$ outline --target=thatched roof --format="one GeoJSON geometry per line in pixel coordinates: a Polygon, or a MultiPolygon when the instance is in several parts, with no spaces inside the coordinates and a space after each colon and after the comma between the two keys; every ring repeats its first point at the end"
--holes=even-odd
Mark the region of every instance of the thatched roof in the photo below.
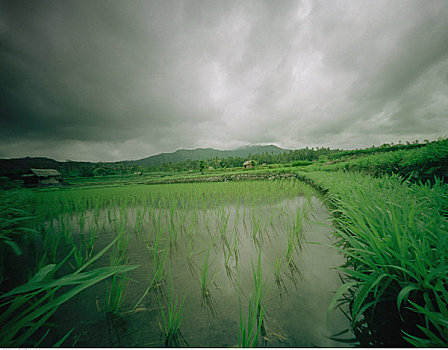
{"type": "Polygon", "coordinates": [[[35,175],[39,177],[47,177],[58,176],[62,176],[62,174],[58,171],[55,169],[37,169],[31,168],[30,171],[35,175]]]}
{"type": "Polygon", "coordinates": [[[250,165],[252,165],[252,160],[247,160],[249,161],[245,161],[243,164],[243,166],[250,165]]]}

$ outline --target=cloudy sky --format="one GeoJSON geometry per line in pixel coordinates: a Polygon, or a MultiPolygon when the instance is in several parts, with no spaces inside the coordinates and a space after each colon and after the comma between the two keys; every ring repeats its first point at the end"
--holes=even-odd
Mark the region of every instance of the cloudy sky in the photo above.
{"type": "Polygon", "coordinates": [[[288,149],[317,146],[348,148],[363,147],[401,140],[432,139],[448,136],[448,0],[273,1],[194,1],[74,0],[36,1],[0,0],[0,157],[45,156],[60,160],[108,161],[140,158],[181,148],[213,147],[220,149],[230,149],[249,144],[275,144],[288,149]]]}

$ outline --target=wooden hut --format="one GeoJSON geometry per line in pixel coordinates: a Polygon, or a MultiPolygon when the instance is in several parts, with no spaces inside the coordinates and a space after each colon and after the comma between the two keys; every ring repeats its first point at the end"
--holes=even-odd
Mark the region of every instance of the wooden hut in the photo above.
{"type": "Polygon", "coordinates": [[[246,169],[253,168],[255,164],[253,163],[256,163],[252,160],[249,160],[243,163],[243,168],[246,169]]]}
{"type": "Polygon", "coordinates": [[[50,185],[58,184],[62,183],[63,179],[62,174],[58,170],[54,169],[39,169],[31,168],[27,174],[22,175],[22,178],[26,186],[50,185]]]}

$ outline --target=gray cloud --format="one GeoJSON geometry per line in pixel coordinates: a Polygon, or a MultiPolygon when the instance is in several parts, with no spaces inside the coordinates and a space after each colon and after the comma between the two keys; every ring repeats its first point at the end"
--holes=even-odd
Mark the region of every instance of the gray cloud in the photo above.
{"type": "Polygon", "coordinates": [[[414,1],[214,1],[38,1],[0,1],[0,157],[49,156],[57,159],[104,160],[134,159],[181,148],[210,147],[231,148],[250,143],[271,143],[290,148],[309,146],[360,147],[392,141],[437,138],[448,128],[448,40],[448,3],[444,0],[414,1]]]}

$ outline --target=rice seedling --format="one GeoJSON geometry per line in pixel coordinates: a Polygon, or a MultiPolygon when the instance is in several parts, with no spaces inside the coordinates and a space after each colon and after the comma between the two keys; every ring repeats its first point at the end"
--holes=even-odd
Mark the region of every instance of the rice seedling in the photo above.
{"type": "Polygon", "coordinates": [[[204,304],[213,312],[213,300],[211,290],[211,286],[214,282],[214,275],[210,273],[209,255],[210,251],[210,247],[209,247],[206,254],[201,255],[201,267],[199,277],[200,282],[201,286],[201,291],[202,299],[201,299],[203,306],[204,304]]]}
{"type": "Polygon", "coordinates": [[[160,328],[163,333],[165,340],[165,347],[177,347],[181,345],[182,336],[181,333],[181,328],[186,319],[185,298],[185,294],[181,299],[176,295],[174,293],[174,289],[172,285],[172,279],[170,278],[169,280],[167,300],[166,306],[163,305],[159,298],[158,300],[160,308],[161,320],[159,323],[160,328]]]}
{"type": "Polygon", "coordinates": [[[253,347],[258,347],[258,343],[261,332],[261,328],[265,311],[263,306],[259,309],[253,295],[251,295],[249,299],[248,312],[247,317],[245,318],[242,311],[241,305],[241,301],[240,299],[239,316],[238,341],[238,346],[242,348],[253,347]]]}
{"type": "Polygon", "coordinates": [[[232,284],[234,284],[237,282],[236,279],[236,275],[231,266],[230,265],[230,260],[232,256],[232,252],[231,250],[227,250],[224,246],[223,248],[224,258],[224,265],[226,273],[227,276],[232,284]]]}
{"type": "Polygon", "coordinates": [[[213,281],[214,280],[210,280],[209,261],[209,256],[210,248],[208,248],[207,251],[206,255],[201,255],[201,263],[200,278],[201,288],[202,294],[204,298],[210,295],[210,285],[213,281]]]}
{"type": "Polygon", "coordinates": [[[263,283],[263,274],[261,260],[261,251],[259,251],[258,256],[258,260],[257,267],[254,266],[253,261],[252,262],[252,268],[254,283],[254,294],[255,298],[254,300],[255,304],[254,305],[260,309],[261,309],[262,302],[262,298],[265,292],[266,286],[266,282],[263,283]]]}
{"type": "Polygon", "coordinates": [[[78,269],[83,265],[85,261],[82,248],[76,246],[73,248],[74,268],[74,269],[78,269]]]}
{"type": "Polygon", "coordinates": [[[233,256],[235,260],[235,264],[238,268],[240,249],[240,245],[241,241],[237,230],[234,231],[233,240],[233,256]]]}
{"type": "Polygon", "coordinates": [[[265,308],[262,302],[266,287],[266,282],[263,283],[263,278],[261,260],[261,252],[258,253],[258,263],[256,269],[252,261],[252,268],[254,283],[254,291],[249,296],[248,313],[246,319],[243,315],[241,305],[241,301],[240,299],[239,318],[239,327],[238,331],[239,347],[257,347],[258,345],[260,335],[264,336],[266,335],[263,324],[265,312],[265,308]]]}
{"type": "Polygon", "coordinates": [[[138,208],[140,209],[137,209],[134,227],[134,233],[136,236],[138,238],[143,228],[144,216],[144,209],[138,208]]]}
{"type": "Polygon", "coordinates": [[[261,223],[260,213],[254,209],[252,209],[250,219],[251,217],[251,236],[254,244],[257,249],[260,249],[262,245],[264,240],[263,237],[263,233],[261,229],[260,228],[260,221],[261,223]]]}
{"type": "MultiPolygon", "coordinates": [[[[40,343],[42,339],[34,340],[33,335],[46,324],[48,319],[53,315],[60,305],[66,302],[85,289],[105,279],[118,273],[124,273],[136,268],[137,266],[112,266],[94,269],[87,272],[82,272],[107,251],[115,242],[115,240],[100,252],[88,261],[79,269],[72,273],[56,279],[52,278],[56,271],[67,262],[72,253],[68,254],[62,261],[57,264],[46,265],[40,270],[26,283],[0,296],[3,311],[0,317],[0,346],[5,347],[16,347],[31,346],[35,343],[40,343]],[[55,293],[64,287],[69,287],[62,293],[55,293]]],[[[62,338],[59,344],[66,339],[62,338]]]]}
{"type": "MultiPolygon", "coordinates": [[[[106,307],[106,311],[112,313],[117,313],[122,305],[124,298],[126,289],[129,283],[128,277],[124,274],[119,274],[112,276],[112,280],[107,283],[106,291],[107,291],[106,307]]],[[[111,266],[118,266],[128,264],[127,249],[130,238],[128,234],[121,234],[117,237],[119,238],[117,242],[113,247],[110,257],[110,262],[111,266]]]]}
{"type": "Polygon", "coordinates": [[[281,297],[282,289],[286,289],[282,276],[284,262],[283,255],[278,252],[277,253],[274,266],[275,266],[274,273],[275,283],[279,289],[281,297]]]}
{"type": "Polygon", "coordinates": [[[54,263],[57,261],[58,257],[58,248],[60,247],[61,241],[61,236],[58,234],[54,232],[47,232],[44,238],[43,246],[46,247],[46,251],[48,252],[48,256],[49,262],[54,263]]]}
{"type": "Polygon", "coordinates": [[[152,258],[153,265],[152,276],[153,277],[149,276],[149,281],[148,286],[142,296],[137,302],[134,306],[132,310],[135,311],[138,306],[150,291],[152,287],[156,286],[160,286],[164,280],[167,273],[166,268],[167,263],[168,259],[169,249],[169,243],[164,247],[161,246],[161,236],[162,232],[160,226],[158,226],[152,247],[147,246],[148,251],[152,258]]]}

